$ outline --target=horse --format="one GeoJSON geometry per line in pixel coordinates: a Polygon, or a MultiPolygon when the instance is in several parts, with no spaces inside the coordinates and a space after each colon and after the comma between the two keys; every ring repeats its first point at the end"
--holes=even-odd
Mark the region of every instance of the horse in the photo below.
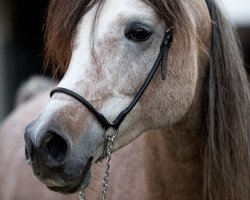
{"type": "Polygon", "coordinates": [[[31,166],[35,177],[51,190],[66,194],[71,194],[87,188],[91,180],[90,167],[102,158],[107,141],[106,137],[114,136],[113,159],[108,199],[161,199],[176,200],[180,199],[237,200],[249,199],[250,186],[249,125],[249,84],[235,32],[215,0],[193,0],[186,2],[178,0],[126,0],[122,1],[114,0],[99,1],[81,0],[52,0],[49,6],[46,33],[46,63],[50,65],[54,75],[63,76],[58,86],[67,90],[54,90],[49,101],[37,118],[25,128],[25,151],[27,163],[31,166]],[[151,67],[162,65],[162,70],[156,69],[143,93],[118,127],[112,123],[137,95],[151,71],[151,67]],[[164,57],[159,63],[155,62],[162,51],[165,36],[173,35],[173,42],[169,51],[168,60],[164,57]],[[100,120],[100,116],[107,121],[100,120]]]}

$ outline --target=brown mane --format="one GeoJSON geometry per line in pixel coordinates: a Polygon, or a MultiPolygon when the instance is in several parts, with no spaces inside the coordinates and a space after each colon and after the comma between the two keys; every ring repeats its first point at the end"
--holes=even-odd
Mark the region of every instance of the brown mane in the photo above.
{"type": "MultiPolygon", "coordinates": [[[[203,132],[201,133],[204,164],[204,181],[203,185],[204,191],[204,200],[243,200],[250,199],[250,149],[249,126],[249,104],[250,100],[249,85],[240,52],[238,42],[232,27],[223,15],[214,0],[206,0],[211,16],[213,22],[212,29],[212,36],[210,58],[210,63],[207,74],[206,89],[204,97],[205,107],[205,116],[203,132]]],[[[62,76],[66,72],[69,62],[74,44],[73,40],[77,29],[77,25],[84,14],[100,0],[51,0],[48,14],[46,30],[46,65],[50,64],[54,75],[62,76]]],[[[147,0],[148,4],[153,7],[156,11],[168,24],[172,24],[177,33],[185,35],[188,44],[189,37],[193,36],[191,22],[182,0],[147,0]]],[[[199,3],[195,0],[192,6],[195,7],[199,3]]]]}
{"type": "Polygon", "coordinates": [[[211,57],[207,84],[206,115],[206,130],[203,135],[204,141],[204,185],[205,199],[216,199],[220,200],[233,199],[241,200],[250,198],[250,176],[249,172],[250,168],[250,160],[249,149],[250,145],[249,130],[249,83],[247,79],[247,74],[244,68],[243,62],[235,32],[232,27],[213,0],[207,0],[208,7],[213,21],[211,57]]]}

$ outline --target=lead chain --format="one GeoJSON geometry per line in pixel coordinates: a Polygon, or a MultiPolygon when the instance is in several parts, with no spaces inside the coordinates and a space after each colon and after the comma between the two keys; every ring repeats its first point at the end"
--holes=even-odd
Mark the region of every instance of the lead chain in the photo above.
{"type": "Polygon", "coordinates": [[[85,197],[85,195],[83,191],[80,191],[79,194],[79,199],[82,200],[86,200],[85,197]]]}
{"type": "Polygon", "coordinates": [[[108,187],[110,171],[110,167],[111,155],[114,143],[114,140],[115,136],[109,135],[108,134],[107,139],[106,153],[107,157],[105,171],[103,180],[102,185],[101,200],[105,200],[106,198],[108,187]]]}
{"type": "MultiPolygon", "coordinates": [[[[104,135],[104,136],[106,140],[107,141],[106,146],[105,154],[107,158],[106,163],[104,175],[102,183],[102,190],[100,198],[100,200],[105,200],[107,195],[108,185],[109,182],[110,168],[111,155],[114,144],[114,140],[117,134],[118,133],[113,133],[115,134],[104,135]]],[[[80,191],[79,194],[79,199],[82,200],[86,200],[85,195],[83,191],[80,191]]]]}

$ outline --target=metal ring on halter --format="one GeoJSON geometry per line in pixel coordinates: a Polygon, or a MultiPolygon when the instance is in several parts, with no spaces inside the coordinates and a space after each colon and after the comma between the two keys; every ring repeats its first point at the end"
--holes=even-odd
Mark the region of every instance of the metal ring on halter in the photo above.
{"type": "Polygon", "coordinates": [[[106,141],[109,137],[109,136],[114,139],[117,137],[118,133],[118,131],[114,129],[110,131],[104,129],[103,132],[103,136],[105,140],[106,138],[106,141]]]}

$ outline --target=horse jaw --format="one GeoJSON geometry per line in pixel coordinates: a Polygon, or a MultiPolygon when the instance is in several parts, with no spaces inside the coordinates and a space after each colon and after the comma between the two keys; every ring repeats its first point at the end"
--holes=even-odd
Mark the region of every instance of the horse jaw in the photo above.
{"type": "MultiPolygon", "coordinates": [[[[93,36],[91,30],[96,6],[86,13],[79,24],[74,43],[74,49],[69,67],[64,77],[58,86],[72,90],[79,94],[92,103],[96,109],[112,122],[122,110],[126,108],[143,82],[155,61],[165,32],[169,28],[155,13],[151,7],[138,0],[107,0],[100,14],[97,26],[93,36]],[[125,30],[134,23],[144,24],[154,31],[149,41],[138,44],[127,39],[124,35],[125,30]]],[[[197,45],[194,40],[190,42],[194,48],[192,52],[184,47],[184,42],[180,35],[176,34],[170,54],[168,73],[166,81],[162,81],[159,69],[141,99],[125,119],[118,131],[114,149],[116,150],[124,146],[147,130],[165,127],[179,121],[187,112],[192,103],[195,93],[198,76],[197,45]]],[[[67,136],[70,141],[71,148],[69,164],[78,162],[76,166],[86,163],[87,158],[92,157],[96,160],[103,152],[104,137],[102,127],[91,113],[81,104],[74,99],[62,94],[55,94],[49,102],[39,117],[33,124],[33,136],[34,140],[47,131],[54,131],[67,136]]]]}

